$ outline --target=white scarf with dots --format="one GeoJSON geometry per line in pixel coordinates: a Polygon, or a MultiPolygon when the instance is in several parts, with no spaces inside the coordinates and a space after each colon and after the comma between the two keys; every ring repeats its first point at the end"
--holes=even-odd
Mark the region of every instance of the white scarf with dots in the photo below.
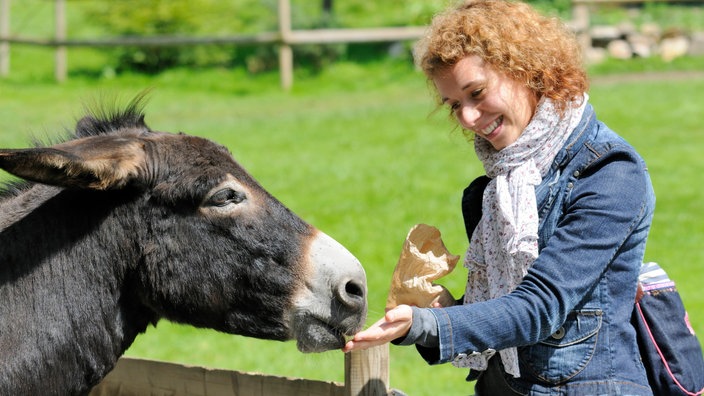
{"type": "MultiPolygon", "coordinates": [[[[538,255],[538,228],[539,222],[535,192],[535,187],[540,184],[557,154],[580,121],[588,99],[586,93],[582,101],[567,107],[562,118],[550,99],[544,98],[539,101],[535,114],[516,142],[497,152],[486,139],[478,138],[474,141],[476,155],[483,163],[486,173],[492,179],[483,194],[482,217],[474,232],[463,264],[469,269],[469,273],[464,303],[468,304],[500,297],[513,291],[526,274],[528,269],[538,255]]],[[[485,371],[490,354],[475,353],[453,363],[456,367],[467,367],[485,371]]],[[[506,372],[516,377],[520,376],[516,347],[499,351],[506,372]]]]}

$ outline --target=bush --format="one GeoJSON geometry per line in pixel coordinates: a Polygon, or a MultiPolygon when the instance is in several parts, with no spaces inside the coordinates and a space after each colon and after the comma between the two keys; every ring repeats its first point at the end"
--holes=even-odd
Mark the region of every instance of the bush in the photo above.
{"type": "MultiPolygon", "coordinates": [[[[277,0],[240,0],[229,2],[214,0],[125,0],[95,2],[87,6],[86,16],[87,22],[98,25],[107,35],[124,37],[131,36],[175,36],[251,34],[278,30],[277,0]]],[[[291,0],[292,29],[307,29],[345,27],[350,28],[413,25],[421,25],[427,23],[433,14],[444,7],[444,0],[390,0],[383,2],[353,1],[332,1],[332,10],[323,10],[322,1],[291,0]]],[[[126,47],[112,49],[116,71],[129,70],[148,73],[155,73],[177,66],[208,66],[212,65],[243,66],[250,72],[260,72],[276,69],[278,65],[278,55],[276,45],[230,46],[126,47]]],[[[388,55],[391,43],[371,43],[367,44],[318,44],[298,45],[293,48],[296,67],[302,67],[317,72],[330,63],[340,59],[352,60],[357,59],[365,60],[378,59],[388,55]]]]}
{"type": "MultiPolygon", "coordinates": [[[[242,1],[240,5],[235,6],[216,0],[142,0],[138,1],[116,1],[95,3],[86,12],[88,22],[100,25],[109,35],[122,37],[139,36],[196,36],[254,32],[269,30],[276,25],[275,14],[268,3],[276,3],[270,0],[266,2],[242,1]]],[[[216,46],[182,46],[180,47],[123,47],[114,49],[117,71],[128,70],[155,73],[176,66],[198,66],[224,63],[230,60],[231,54],[227,48],[216,46]]]]}

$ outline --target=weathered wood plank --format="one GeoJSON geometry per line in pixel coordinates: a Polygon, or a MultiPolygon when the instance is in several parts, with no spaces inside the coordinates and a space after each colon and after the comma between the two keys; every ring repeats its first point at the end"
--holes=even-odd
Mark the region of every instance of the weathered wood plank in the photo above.
{"type": "Polygon", "coordinates": [[[97,386],[91,391],[90,396],[137,396],[146,395],[159,396],[163,395],[176,396],[344,396],[344,385],[339,383],[295,378],[290,378],[254,373],[204,368],[171,363],[123,357],[118,362],[114,370],[97,386]]]}

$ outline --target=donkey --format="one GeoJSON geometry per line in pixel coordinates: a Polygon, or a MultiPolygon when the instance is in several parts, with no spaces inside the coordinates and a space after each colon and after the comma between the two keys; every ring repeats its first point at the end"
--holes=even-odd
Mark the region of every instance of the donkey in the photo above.
{"type": "Polygon", "coordinates": [[[0,150],[0,168],[24,180],[7,182],[0,193],[0,395],[64,395],[87,394],[110,370],[139,333],[163,319],[261,339],[296,340],[300,352],[320,352],[343,347],[345,338],[362,328],[367,309],[365,272],[356,258],[333,239],[302,220],[261,187],[233,158],[225,147],[200,137],[151,130],[144,121],[144,95],[137,96],[123,109],[97,109],[78,121],[72,138],[48,147],[0,150]]]}

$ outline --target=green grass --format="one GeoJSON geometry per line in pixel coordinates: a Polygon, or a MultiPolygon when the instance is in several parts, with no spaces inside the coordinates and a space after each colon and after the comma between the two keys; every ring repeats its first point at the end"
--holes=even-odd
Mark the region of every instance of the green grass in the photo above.
{"type": "MultiPolygon", "coordinates": [[[[73,125],[86,102],[107,94],[127,99],[144,88],[153,87],[145,121],[155,129],[184,132],[211,138],[229,147],[235,156],[265,187],[299,215],[340,241],[363,262],[369,278],[369,324],[382,315],[389,279],[407,231],[418,222],[438,226],[451,252],[461,254],[466,246],[459,204],[462,188],[483,171],[470,146],[448,121],[443,111],[432,115],[434,105],[423,78],[407,65],[391,62],[367,65],[337,64],[314,76],[298,71],[294,88],[290,93],[280,92],[276,74],[254,77],[238,70],[177,70],[151,77],[135,75],[105,77],[90,72],[102,57],[97,51],[77,50],[71,52],[72,73],[68,82],[58,86],[52,79],[50,51],[19,47],[13,50],[13,71],[8,79],[0,80],[0,147],[26,147],[30,135],[53,135],[73,125]]],[[[704,164],[699,155],[704,146],[704,127],[701,123],[704,80],[594,84],[590,96],[600,118],[634,144],[647,160],[659,202],[645,259],[663,264],[678,281],[696,331],[704,336],[704,294],[699,292],[699,280],[704,279],[704,251],[701,247],[704,230],[701,182],[704,164]]],[[[137,339],[127,355],[199,365],[329,381],[343,381],[343,354],[336,351],[315,355],[300,355],[294,344],[244,338],[162,321],[137,339]]],[[[468,394],[472,389],[463,380],[466,373],[447,365],[428,367],[412,348],[391,347],[391,385],[411,395],[468,394]]],[[[442,282],[457,295],[462,293],[467,272],[461,268],[442,282]]]]}

